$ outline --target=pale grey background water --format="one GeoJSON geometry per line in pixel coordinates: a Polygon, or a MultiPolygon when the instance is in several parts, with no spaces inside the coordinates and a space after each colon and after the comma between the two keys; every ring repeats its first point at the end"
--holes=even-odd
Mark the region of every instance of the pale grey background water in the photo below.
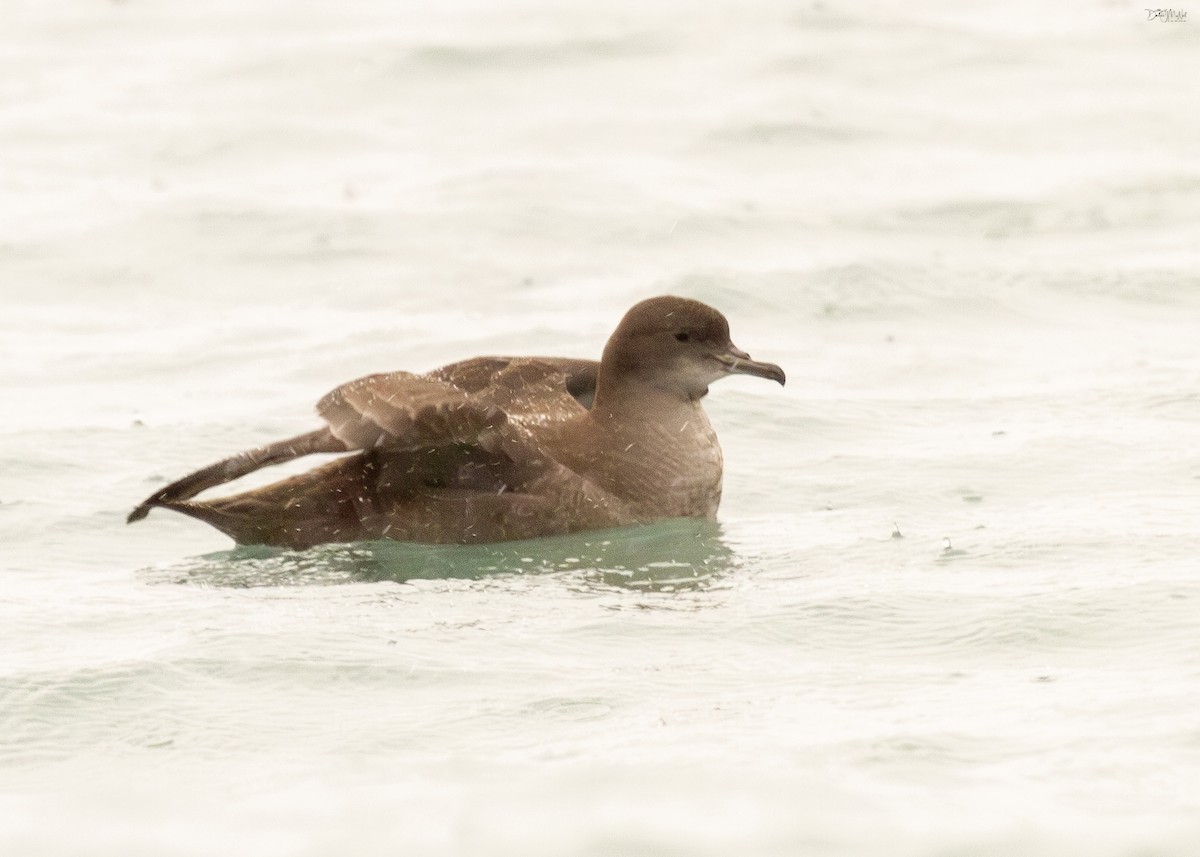
{"type": "Polygon", "coordinates": [[[1163,25],[1129,3],[856,3],[306,2],[4,1],[0,17],[0,853],[17,855],[636,854],[1194,854],[1200,841],[1200,502],[1200,161],[1199,20],[1163,25]],[[311,404],[332,385],[372,370],[423,369],[478,352],[594,355],[627,305],[661,291],[698,297],[725,311],[738,345],[789,370],[787,389],[742,378],[717,384],[707,404],[727,454],[726,497],[719,529],[686,524],[471,551],[371,545],[290,553],[238,550],[203,525],[160,512],[126,529],[125,512],[154,487],[225,454],[315,426],[311,404]]]}

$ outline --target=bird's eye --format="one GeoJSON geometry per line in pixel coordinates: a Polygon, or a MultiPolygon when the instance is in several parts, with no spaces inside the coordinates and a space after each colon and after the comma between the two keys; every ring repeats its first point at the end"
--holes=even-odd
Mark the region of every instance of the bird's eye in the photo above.
{"type": "Polygon", "coordinates": [[[675,339],[680,342],[685,342],[689,341],[690,337],[688,333],[684,331],[681,331],[674,334],[675,339]]]}

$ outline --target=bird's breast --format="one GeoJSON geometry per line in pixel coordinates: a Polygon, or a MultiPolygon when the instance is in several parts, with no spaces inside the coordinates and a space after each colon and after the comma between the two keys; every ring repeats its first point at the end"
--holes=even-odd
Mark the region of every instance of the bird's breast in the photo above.
{"type": "Polygon", "coordinates": [[[626,503],[633,517],[645,521],[676,517],[714,517],[720,501],[723,461],[716,435],[702,410],[697,406],[681,414],[659,415],[658,419],[637,421],[600,421],[571,439],[564,463],[626,503]]]}

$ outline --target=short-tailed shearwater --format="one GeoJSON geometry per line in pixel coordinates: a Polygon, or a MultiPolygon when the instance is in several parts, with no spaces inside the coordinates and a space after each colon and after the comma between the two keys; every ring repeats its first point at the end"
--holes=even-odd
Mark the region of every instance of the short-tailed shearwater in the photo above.
{"type": "Polygon", "coordinates": [[[477,357],[420,375],[403,372],[370,375],[339,386],[317,403],[325,427],[230,457],[176,481],[151,495],[128,516],[129,523],[142,519],[154,507],[168,508],[205,521],[240,543],[305,548],[322,543],[382,539],[427,543],[474,543],[524,539],[675,518],[715,518],[721,495],[723,455],[700,401],[713,381],[734,373],[786,382],[781,367],[753,360],[732,344],[724,315],[693,299],[663,296],[641,301],[627,312],[605,346],[600,362],[573,359],[477,357]],[[191,499],[201,492],[264,467],[315,453],[350,453],[303,474],[236,495],[204,501],[191,499]]]}

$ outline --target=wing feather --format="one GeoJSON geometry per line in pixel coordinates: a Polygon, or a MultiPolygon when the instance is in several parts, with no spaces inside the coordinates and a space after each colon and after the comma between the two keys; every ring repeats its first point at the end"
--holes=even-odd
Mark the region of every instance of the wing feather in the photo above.
{"type": "Polygon", "coordinates": [[[597,362],[560,358],[481,357],[450,364],[423,376],[403,371],[370,375],[337,387],[321,399],[316,408],[334,436],[352,449],[419,449],[454,444],[491,445],[480,440],[485,431],[511,435],[506,446],[529,436],[526,431],[511,432],[518,425],[545,425],[572,417],[589,405],[596,385],[597,362]]]}
{"type": "Polygon", "coordinates": [[[411,449],[458,443],[477,443],[482,432],[502,426],[507,418],[501,409],[474,399],[464,391],[450,384],[405,372],[394,372],[367,376],[337,387],[320,400],[317,407],[318,413],[326,420],[333,435],[351,448],[370,449],[381,447],[411,449]]]}
{"type": "Polygon", "coordinates": [[[430,374],[430,378],[443,380],[469,392],[478,399],[500,408],[513,420],[555,421],[578,414],[582,408],[590,407],[595,388],[598,365],[595,361],[560,358],[531,357],[527,358],[490,358],[475,359],[449,365],[430,374]]]}

